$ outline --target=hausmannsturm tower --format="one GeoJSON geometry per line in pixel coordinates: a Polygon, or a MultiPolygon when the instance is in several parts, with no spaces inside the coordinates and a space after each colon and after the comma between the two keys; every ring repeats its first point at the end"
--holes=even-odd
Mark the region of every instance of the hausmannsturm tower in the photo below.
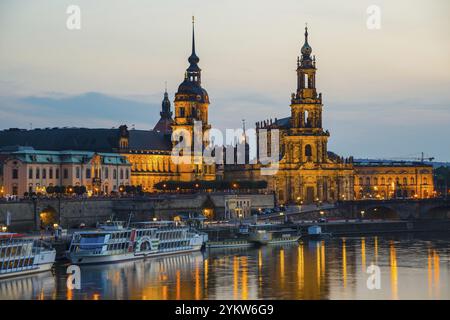
{"type": "MultiPolygon", "coordinates": [[[[192,52],[188,59],[189,65],[185,73],[184,80],[179,86],[175,96],[175,115],[172,130],[186,130],[189,134],[191,141],[191,164],[185,164],[179,165],[179,171],[182,181],[203,180],[215,180],[215,165],[207,165],[203,163],[198,164],[194,163],[194,157],[201,159],[201,154],[197,155],[194,154],[194,128],[195,122],[201,122],[201,130],[203,137],[201,142],[203,151],[209,143],[209,139],[207,137],[208,131],[211,127],[208,122],[209,97],[207,92],[201,85],[201,70],[198,64],[200,60],[196,53],[195,46],[195,39],[194,16],[192,22],[192,52]]],[[[174,147],[177,143],[178,142],[174,142],[174,147]]]]}

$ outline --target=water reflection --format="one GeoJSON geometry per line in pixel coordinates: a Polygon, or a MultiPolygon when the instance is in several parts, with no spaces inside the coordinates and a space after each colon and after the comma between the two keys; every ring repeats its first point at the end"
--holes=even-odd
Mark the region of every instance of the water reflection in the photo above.
{"type": "Polygon", "coordinates": [[[387,299],[450,299],[448,252],[450,241],[448,236],[427,238],[404,236],[337,238],[324,241],[306,241],[299,244],[256,248],[220,249],[153,259],[106,265],[81,267],[82,277],[82,290],[66,290],[65,266],[59,266],[52,272],[25,277],[0,280],[0,299],[192,299],[387,299]],[[366,267],[372,263],[378,264],[381,271],[381,290],[369,290],[366,285],[367,278],[366,267]]]}

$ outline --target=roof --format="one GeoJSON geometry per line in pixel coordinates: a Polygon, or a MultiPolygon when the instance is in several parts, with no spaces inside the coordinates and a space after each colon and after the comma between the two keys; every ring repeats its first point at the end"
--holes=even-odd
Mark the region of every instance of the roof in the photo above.
{"type": "Polygon", "coordinates": [[[129,150],[161,150],[168,151],[172,150],[171,135],[164,134],[163,132],[154,131],[146,130],[129,130],[129,150]]]}
{"type": "Polygon", "coordinates": [[[419,161],[401,161],[379,160],[355,160],[354,162],[354,166],[357,167],[387,167],[385,166],[392,167],[432,167],[432,165],[431,164],[427,164],[419,161]]]}
{"type": "MultiPolygon", "coordinates": [[[[24,129],[9,129],[0,131],[0,149],[6,150],[10,150],[26,149],[26,147],[31,147],[35,149],[34,152],[40,152],[37,150],[55,151],[70,150],[111,153],[119,152],[120,129],[98,129],[76,128],[47,128],[43,129],[26,130],[24,129]]],[[[160,132],[148,130],[129,130],[129,150],[171,150],[172,146],[170,136],[160,132]]]]}
{"type": "Polygon", "coordinates": [[[95,155],[99,155],[102,159],[102,163],[105,164],[124,165],[129,163],[125,156],[114,153],[98,153],[86,151],[75,151],[71,150],[65,151],[55,151],[33,150],[28,149],[26,150],[22,150],[11,152],[2,151],[3,155],[7,155],[10,158],[16,159],[25,163],[47,163],[51,164],[70,163],[88,163],[95,155]]]}
{"type": "Polygon", "coordinates": [[[38,150],[77,150],[84,151],[111,152],[118,148],[119,133],[119,129],[97,129],[75,128],[48,128],[46,129],[23,130],[21,129],[11,129],[0,131],[0,148],[7,146],[30,146],[38,150]]]}
{"type": "Polygon", "coordinates": [[[290,128],[290,119],[292,118],[288,117],[285,117],[287,118],[278,119],[276,120],[275,125],[279,126],[280,127],[286,128],[290,128]]]}

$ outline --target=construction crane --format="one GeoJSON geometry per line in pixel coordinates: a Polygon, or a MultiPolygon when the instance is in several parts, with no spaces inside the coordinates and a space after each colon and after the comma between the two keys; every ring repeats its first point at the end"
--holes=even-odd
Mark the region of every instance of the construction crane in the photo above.
{"type": "Polygon", "coordinates": [[[419,161],[423,163],[426,160],[430,162],[434,160],[435,159],[434,157],[430,157],[425,155],[424,152],[421,152],[419,157],[399,157],[387,158],[390,160],[401,160],[412,161],[410,160],[419,161]]]}

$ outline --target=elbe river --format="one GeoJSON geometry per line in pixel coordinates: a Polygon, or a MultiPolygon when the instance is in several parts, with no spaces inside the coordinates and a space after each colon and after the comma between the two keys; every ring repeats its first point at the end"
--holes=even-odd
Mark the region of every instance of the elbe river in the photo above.
{"type": "Polygon", "coordinates": [[[319,241],[302,241],[298,244],[267,246],[256,248],[212,249],[201,252],[111,264],[81,267],[81,289],[67,289],[66,265],[57,264],[53,271],[36,275],[0,280],[0,299],[194,299],[394,299],[450,299],[450,234],[418,233],[414,234],[397,234],[357,237],[340,237],[319,241]]]}

